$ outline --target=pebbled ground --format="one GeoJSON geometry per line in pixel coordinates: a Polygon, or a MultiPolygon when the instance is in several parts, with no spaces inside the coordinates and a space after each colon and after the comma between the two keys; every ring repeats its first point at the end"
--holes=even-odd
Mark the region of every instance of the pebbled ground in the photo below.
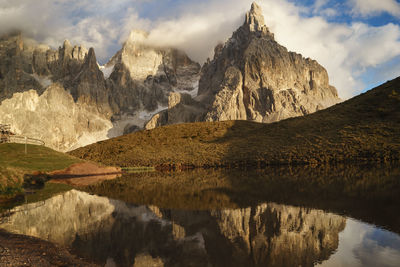
{"type": "Polygon", "coordinates": [[[53,244],[36,238],[13,234],[7,232],[3,230],[0,230],[0,267],[32,266],[38,266],[42,267],[53,266],[98,266],[98,265],[88,262],[73,255],[66,249],[53,244]]]}

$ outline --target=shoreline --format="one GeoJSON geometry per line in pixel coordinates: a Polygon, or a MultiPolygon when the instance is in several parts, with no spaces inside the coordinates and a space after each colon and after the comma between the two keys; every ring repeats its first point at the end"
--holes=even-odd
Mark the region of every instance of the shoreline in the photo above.
{"type": "Polygon", "coordinates": [[[30,266],[41,266],[45,267],[50,266],[71,266],[84,267],[86,266],[91,267],[100,266],[87,260],[74,255],[68,248],[64,248],[47,241],[33,237],[11,233],[4,230],[0,229],[0,266],[4,267],[21,266],[25,265],[30,266]]]}
{"type": "Polygon", "coordinates": [[[249,169],[256,170],[264,170],[271,167],[295,167],[308,166],[317,167],[332,166],[343,165],[366,166],[372,166],[391,165],[396,163],[400,163],[400,159],[396,159],[388,161],[383,161],[374,159],[376,161],[370,160],[364,160],[356,161],[358,160],[343,161],[321,162],[313,163],[315,162],[275,162],[271,163],[261,161],[259,162],[251,162],[251,160],[247,161],[244,163],[240,162],[230,163],[224,163],[217,165],[203,165],[183,164],[179,163],[175,164],[174,163],[166,164],[160,164],[153,167],[155,171],[161,172],[180,171],[186,171],[198,169],[232,170],[234,169],[241,170],[245,170],[249,169]]]}

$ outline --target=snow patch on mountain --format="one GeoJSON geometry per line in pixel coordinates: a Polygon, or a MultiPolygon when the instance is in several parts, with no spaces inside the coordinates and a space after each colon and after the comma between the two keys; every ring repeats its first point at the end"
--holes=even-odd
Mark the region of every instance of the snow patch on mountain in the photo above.
{"type": "Polygon", "coordinates": [[[105,80],[106,79],[108,79],[112,73],[114,69],[114,66],[116,65],[112,65],[108,66],[104,65],[105,66],[99,66],[100,70],[103,72],[105,80]]]}
{"type": "Polygon", "coordinates": [[[134,115],[124,114],[120,115],[113,123],[113,127],[108,132],[108,138],[112,138],[120,136],[131,132],[132,129],[136,129],[139,130],[143,129],[145,124],[156,114],[169,108],[166,106],[158,106],[157,110],[149,111],[144,109],[137,111],[134,115]]]}
{"type": "Polygon", "coordinates": [[[35,73],[31,75],[34,79],[38,81],[44,88],[46,88],[52,84],[53,83],[50,76],[40,76],[35,73]]]}

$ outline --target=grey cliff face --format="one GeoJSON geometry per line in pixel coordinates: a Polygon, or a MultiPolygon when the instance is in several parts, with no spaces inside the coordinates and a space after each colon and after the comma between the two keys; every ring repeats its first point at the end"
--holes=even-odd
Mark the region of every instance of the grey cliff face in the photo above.
{"type": "Polygon", "coordinates": [[[44,86],[36,79],[32,76],[33,72],[33,56],[34,48],[29,46],[25,45],[20,34],[2,36],[0,40],[0,101],[11,97],[16,92],[22,92],[35,88],[40,93],[44,93],[44,86]]]}
{"type": "Polygon", "coordinates": [[[100,113],[109,118],[111,117],[112,113],[109,103],[110,92],[106,86],[103,74],[100,70],[98,66],[94,50],[93,48],[90,48],[89,51],[85,57],[83,65],[79,73],[75,78],[73,82],[72,87],[71,93],[78,102],[82,102],[87,104],[91,106],[97,107],[100,113]]]}
{"type": "MultiPolygon", "coordinates": [[[[205,63],[202,68],[197,99],[197,106],[203,106],[202,110],[199,110],[193,121],[199,121],[248,120],[268,123],[292,117],[305,115],[328,107],[339,102],[337,91],[334,87],[329,85],[329,78],[326,70],[314,60],[304,58],[300,55],[289,51],[275,41],[274,36],[265,25],[264,19],[261,8],[254,2],[251,9],[246,15],[245,22],[224,45],[218,45],[215,49],[214,59],[205,63]]],[[[167,118],[167,125],[185,121],[186,113],[192,114],[192,110],[188,109],[180,112],[181,118],[167,118]]],[[[149,127],[156,124],[154,118],[149,127]]],[[[162,120],[157,123],[162,124],[162,120]]]]}

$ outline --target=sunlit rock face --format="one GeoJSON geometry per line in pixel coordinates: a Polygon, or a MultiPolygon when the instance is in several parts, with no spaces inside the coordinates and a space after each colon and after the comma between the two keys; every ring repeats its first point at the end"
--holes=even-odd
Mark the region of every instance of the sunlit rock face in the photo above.
{"type": "Polygon", "coordinates": [[[159,116],[151,121],[151,125],[170,124],[192,121],[248,120],[267,123],[277,121],[291,117],[302,116],[326,108],[339,102],[337,91],[334,87],[329,85],[329,78],[326,70],[314,60],[304,58],[299,54],[291,52],[276,42],[273,35],[265,25],[264,19],[261,8],[254,2],[251,9],[246,15],[245,22],[232,36],[225,44],[218,45],[215,49],[214,59],[205,63],[202,68],[198,94],[196,104],[187,105],[187,102],[173,108],[179,111],[180,117],[159,116]]]}
{"type": "Polygon", "coordinates": [[[20,206],[12,210],[10,217],[2,221],[0,228],[16,233],[34,236],[71,247],[80,255],[94,259],[101,263],[112,262],[119,266],[141,265],[152,262],[158,266],[244,266],[311,266],[318,261],[326,260],[338,247],[338,234],[345,228],[345,218],[321,211],[269,203],[250,208],[207,211],[164,210],[153,206],[137,206],[73,190],[42,202],[20,206]]]}
{"type": "Polygon", "coordinates": [[[12,129],[14,133],[27,136],[45,141],[47,146],[55,148],[62,151],[66,151],[98,141],[106,139],[108,131],[112,128],[112,123],[100,113],[96,107],[80,100],[75,102],[71,94],[64,89],[61,84],[53,83],[39,96],[37,91],[33,90],[26,91],[22,93],[15,93],[12,98],[4,100],[0,105],[0,117],[3,123],[8,123],[12,125],[12,129]]]}
{"type": "Polygon", "coordinates": [[[108,94],[103,75],[98,67],[96,57],[93,49],[87,50],[83,47],[73,46],[68,41],[64,42],[63,46],[56,50],[23,38],[20,34],[11,34],[0,39],[0,117],[1,123],[11,124],[14,133],[43,140],[49,147],[63,151],[69,150],[84,145],[106,139],[108,131],[112,126],[110,119],[112,115],[108,100],[108,94]]]}

